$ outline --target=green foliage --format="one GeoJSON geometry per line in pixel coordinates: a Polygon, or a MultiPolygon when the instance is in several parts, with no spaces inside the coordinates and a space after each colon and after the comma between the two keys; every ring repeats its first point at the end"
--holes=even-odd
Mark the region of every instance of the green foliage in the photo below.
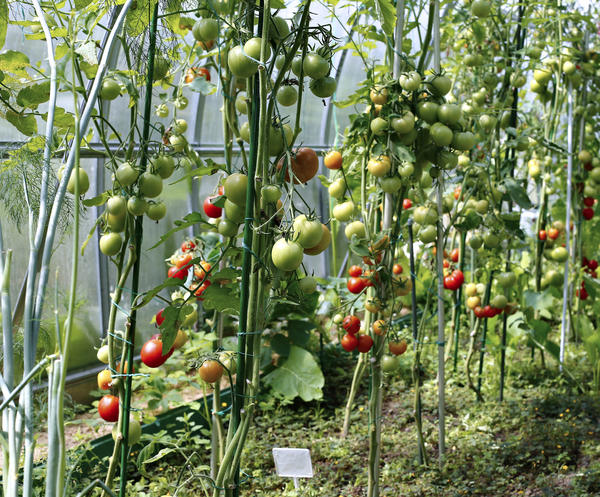
{"type": "Polygon", "coordinates": [[[319,367],[311,353],[297,346],[292,344],[288,358],[276,369],[264,377],[265,384],[271,386],[275,394],[290,399],[298,396],[303,400],[308,402],[322,397],[322,388],[324,384],[324,377],[319,367]]]}

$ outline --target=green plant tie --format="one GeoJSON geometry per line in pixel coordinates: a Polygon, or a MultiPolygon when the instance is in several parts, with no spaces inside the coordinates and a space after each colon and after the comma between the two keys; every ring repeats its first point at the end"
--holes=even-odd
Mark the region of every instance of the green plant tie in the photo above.
{"type": "Polygon", "coordinates": [[[126,339],[122,336],[118,334],[116,334],[112,332],[108,332],[108,336],[109,335],[129,345],[132,345],[131,342],[126,339]]]}
{"type": "Polygon", "coordinates": [[[130,317],[130,313],[124,309],[118,304],[114,301],[111,301],[114,306],[124,314],[128,317],[130,317]]]}

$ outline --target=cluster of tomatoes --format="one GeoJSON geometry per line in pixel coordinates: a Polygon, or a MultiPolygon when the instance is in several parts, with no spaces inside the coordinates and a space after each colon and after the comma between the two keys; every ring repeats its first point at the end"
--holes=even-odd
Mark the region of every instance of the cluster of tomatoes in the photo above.
{"type": "Polygon", "coordinates": [[[167,273],[168,278],[176,278],[185,282],[188,277],[189,273],[193,268],[193,275],[191,287],[197,300],[202,301],[203,299],[202,295],[212,283],[208,277],[212,269],[212,265],[206,261],[201,261],[197,264],[192,263],[194,257],[193,252],[196,246],[193,241],[189,240],[182,243],[180,252],[173,255],[169,260],[170,266],[167,273]]]}
{"type": "MultiPolygon", "coordinates": [[[[369,334],[361,333],[361,321],[356,315],[347,315],[342,319],[341,326],[346,331],[341,340],[341,345],[344,350],[351,352],[355,350],[361,353],[368,353],[373,346],[374,340],[369,334]]],[[[404,340],[389,340],[388,345],[389,352],[395,356],[402,355],[407,349],[407,342],[404,340]]],[[[375,335],[382,336],[386,334],[388,325],[384,320],[378,319],[371,326],[372,331],[375,335]]]]}
{"type": "Polygon", "coordinates": [[[460,270],[456,269],[444,276],[443,280],[443,284],[444,288],[452,291],[456,291],[461,287],[464,282],[464,273],[460,270]]]}

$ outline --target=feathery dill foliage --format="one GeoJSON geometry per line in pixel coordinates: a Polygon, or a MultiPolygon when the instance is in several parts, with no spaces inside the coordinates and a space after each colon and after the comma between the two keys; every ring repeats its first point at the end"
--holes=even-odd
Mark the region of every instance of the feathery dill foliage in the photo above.
{"type": "MultiPolygon", "coordinates": [[[[36,137],[25,144],[8,152],[8,158],[0,163],[0,206],[5,216],[13,222],[19,231],[22,225],[28,222],[29,208],[32,212],[34,220],[37,220],[42,182],[43,160],[43,150],[44,138],[36,137]]],[[[58,227],[61,234],[66,232],[72,218],[73,208],[73,200],[67,195],[60,213],[58,227]]],[[[55,171],[51,167],[48,179],[48,202],[49,210],[53,204],[58,186],[58,178],[55,171]]]]}

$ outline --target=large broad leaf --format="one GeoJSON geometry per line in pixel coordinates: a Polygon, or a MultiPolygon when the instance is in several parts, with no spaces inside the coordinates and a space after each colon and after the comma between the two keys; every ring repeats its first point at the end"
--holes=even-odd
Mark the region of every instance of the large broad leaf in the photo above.
{"type": "Polygon", "coordinates": [[[503,181],[509,195],[514,202],[522,208],[527,209],[531,208],[533,205],[526,190],[520,185],[512,178],[507,178],[503,181]]]}
{"type": "Polygon", "coordinates": [[[306,402],[322,398],[322,388],[324,385],[324,378],[320,368],[311,353],[306,350],[296,346],[291,346],[290,355],[281,366],[265,376],[264,381],[268,385],[278,394],[288,399],[292,399],[298,396],[306,402]]]}
{"type": "Polygon", "coordinates": [[[310,332],[317,327],[313,322],[309,321],[301,320],[289,320],[287,329],[290,340],[296,345],[301,346],[305,346],[308,342],[310,338],[310,332]]]}
{"type": "Polygon", "coordinates": [[[27,77],[27,73],[24,69],[30,65],[28,57],[24,54],[18,51],[8,50],[0,55],[0,70],[4,72],[9,72],[21,77],[27,77]]]}
{"type": "Polygon", "coordinates": [[[35,84],[22,88],[17,95],[16,102],[22,107],[35,108],[40,104],[49,100],[50,92],[50,82],[48,81],[40,84],[35,84]]]}
{"type": "Polygon", "coordinates": [[[390,38],[393,38],[396,21],[396,14],[394,6],[391,0],[374,0],[375,8],[384,33],[390,38]]]}
{"type": "Polygon", "coordinates": [[[5,118],[9,122],[23,134],[27,136],[32,136],[37,133],[37,122],[33,114],[20,114],[13,111],[9,109],[6,113],[5,118]]]}
{"type": "Polygon", "coordinates": [[[208,287],[202,294],[203,299],[203,307],[208,310],[213,309],[219,312],[228,312],[235,315],[239,315],[240,307],[240,299],[239,294],[236,290],[239,286],[232,284],[221,286],[215,284],[208,287]]]}

